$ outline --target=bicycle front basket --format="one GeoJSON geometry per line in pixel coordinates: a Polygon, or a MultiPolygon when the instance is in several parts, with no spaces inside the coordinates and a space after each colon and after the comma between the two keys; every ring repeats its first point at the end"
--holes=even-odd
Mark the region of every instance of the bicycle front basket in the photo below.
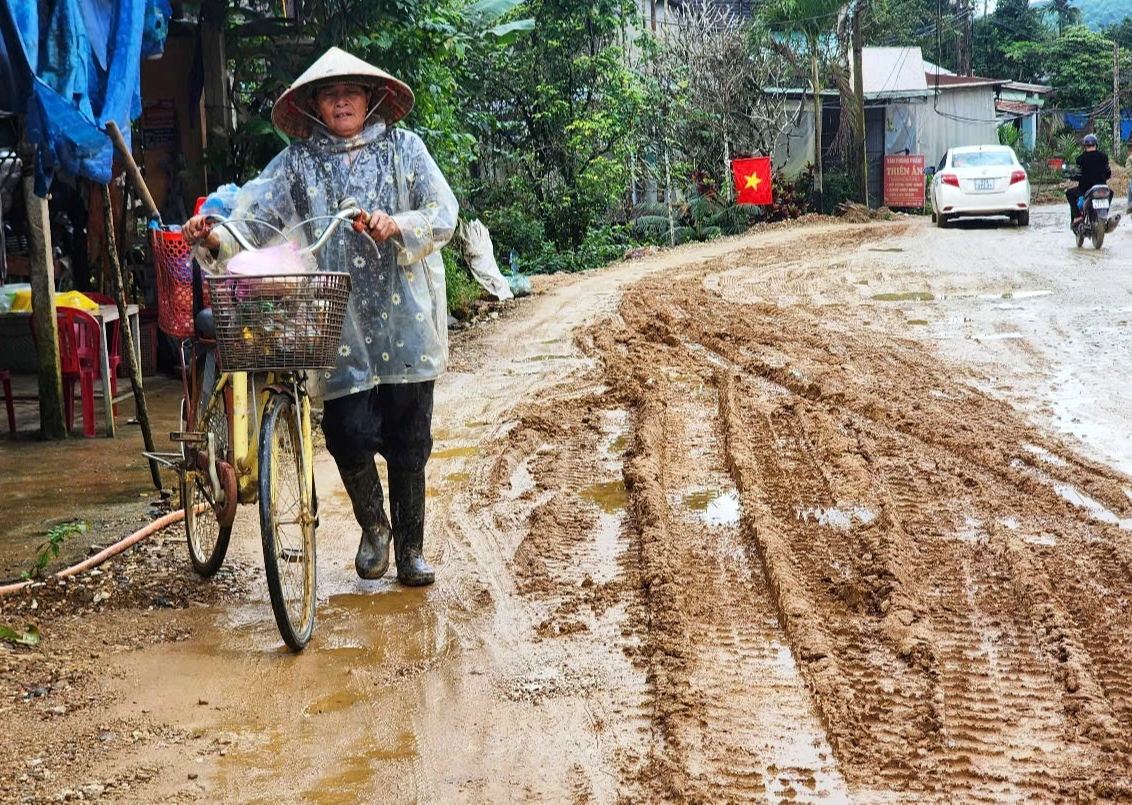
{"type": "Polygon", "coordinates": [[[343,272],[311,272],[313,273],[245,276],[231,274],[206,276],[216,328],[216,339],[221,367],[227,371],[329,369],[335,365],[350,291],[350,275],[343,272]]]}

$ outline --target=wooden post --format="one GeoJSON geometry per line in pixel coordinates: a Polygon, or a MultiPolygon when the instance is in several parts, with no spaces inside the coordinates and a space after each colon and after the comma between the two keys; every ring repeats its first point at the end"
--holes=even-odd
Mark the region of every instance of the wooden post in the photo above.
{"type": "MultiPolygon", "coordinates": [[[[127,312],[124,284],[114,231],[113,209],[108,185],[102,185],[101,190],[107,238],[107,247],[111,268],[111,278],[115,300],[119,311],[119,321],[121,329],[120,344],[125,352],[125,358],[135,399],[137,418],[141,427],[145,449],[149,453],[155,452],[155,448],[143,386],[141,367],[134,349],[134,341],[127,312]]],[[[150,459],[151,476],[157,490],[163,489],[159,466],[155,459],[150,459]]]]}
{"type": "Polygon", "coordinates": [[[228,12],[228,0],[203,0],[200,36],[204,74],[205,129],[209,144],[220,147],[226,147],[229,141],[233,124],[233,109],[230,97],[228,81],[228,70],[225,46],[225,25],[228,12]]]}
{"type": "Polygon", "coordinates": [[[31,293],[37,354],[41,438],[46,439],[63,439],[67,437],[57,327],[51,235],[47,199],[39,197],[34,193],[36,154],[25,138],[21,143],[21,158],[23,162],[23,186],[27,214],[31,293]]]}
{"type": "Polygon", "coordinates": [[[858,192],[863,204],[869,207],[868,186],[868,167],[866,131],[865,100],[863,86],[863,44],[861,22],[864,0],[857,0],[854,11],[852,37],[854,77],[855,118],[852,129],[854,137],[853,159],[858,162],[855,171],[858,175],[858,192]]]}

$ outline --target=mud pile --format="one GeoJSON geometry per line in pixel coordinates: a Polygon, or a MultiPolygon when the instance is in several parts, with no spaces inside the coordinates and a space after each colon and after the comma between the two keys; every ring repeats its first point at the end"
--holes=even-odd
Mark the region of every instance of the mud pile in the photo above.
{"type": "MultiPolygon", "coordinates": [[[[577,377],[529,407],[498,453],[492,474],[497,522],[526,532],[511,562],[521,594],[547,614],[536,627],[540,638],[574,641],[572,652],[624,653],[641,676],[624,675],[609,692],[624,723],[606,725],[623,795],[658,801],[824,800],[965,802],[1119,800],[1131,797],[1127,735],[1132,727],[1132,629],[1124,605],[1132,596],[1132,540],[1120,524],[1131,515],[1127,478],[1024,423],[1008,405],[984,395],[914,341],[864,331],[835,307],[729,303],[726,276],[737,267],[799,258],[795,249],[736,252],[721,260],[641,282],[626,293],[618,315],[590,329],[578,342],[604,366],[598,376],[577,377]]],[[[812,260],[878,236],[874,232],[848,229],[807,247],[812,260]]]]}

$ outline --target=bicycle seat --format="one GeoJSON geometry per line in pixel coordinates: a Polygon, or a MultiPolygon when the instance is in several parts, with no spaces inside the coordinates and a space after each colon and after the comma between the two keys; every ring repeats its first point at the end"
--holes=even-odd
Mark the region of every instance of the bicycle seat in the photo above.
{"type": "Polygon", "coordinates": [[[198,337],[209,340],[215,340],[216,332],[215,322],[211,307],[206,307],[196,314],[195,321],[196,332],[198,337]]]}

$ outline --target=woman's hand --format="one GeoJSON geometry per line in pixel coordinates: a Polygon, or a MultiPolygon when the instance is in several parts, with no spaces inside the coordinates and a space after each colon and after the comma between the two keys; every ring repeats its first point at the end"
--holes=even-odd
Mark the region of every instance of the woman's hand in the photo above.
{"type": "Polygon", "coordinates": [[[398,225],[392,217],[381,211],[373,211],[365,221],[365,228],[375,242],[381,243],[399,234],[400,230],[398,225]]]}
{"type": "Polygon", "coordinates": [[[213,231],[205,216],[198,215],[191,218],[182,226],[181,233],[188,244],[195,247],[198,243],[211,250],[217,250],[220,246],[219,236],[213,231]]]}

